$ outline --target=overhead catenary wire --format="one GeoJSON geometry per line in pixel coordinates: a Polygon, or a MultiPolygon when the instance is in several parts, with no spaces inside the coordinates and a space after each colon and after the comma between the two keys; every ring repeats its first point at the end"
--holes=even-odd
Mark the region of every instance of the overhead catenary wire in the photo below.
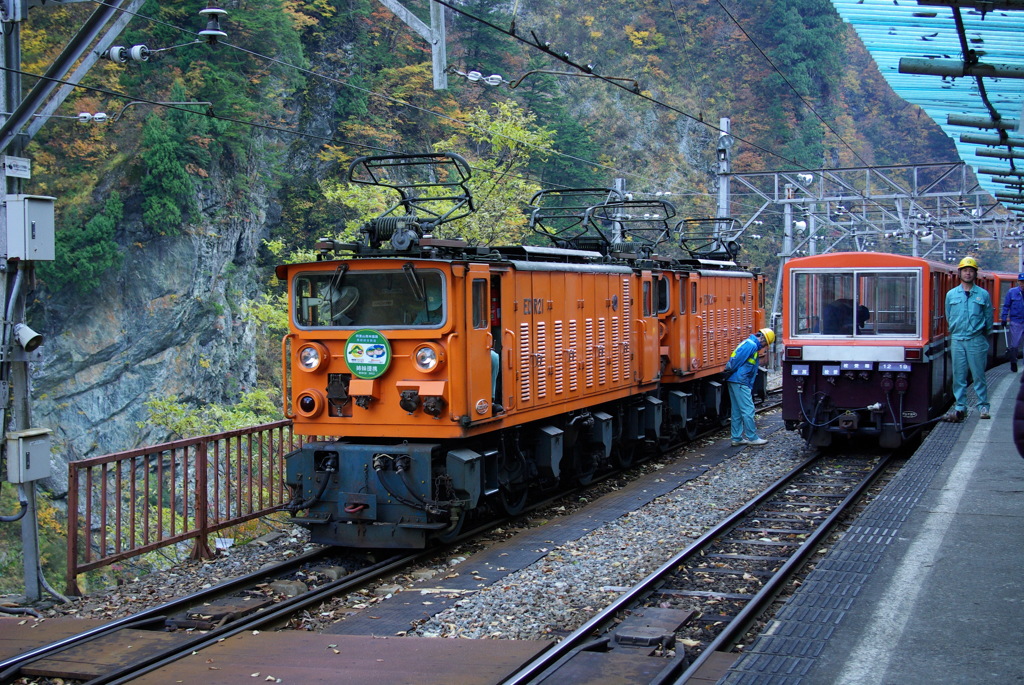
{"type": "MultiPolygon", "coordinates": [[[[567,53],[560,56],[536,42],[524,40],[514,32],[514,19],[511,32],[462,10],[443,0],[438,0],[440,4],[464,16],[512,37],[530,46],[542,49],[552,56],[599,79],[635,94],[657,105],[678,113],[715,131],[720,131],[717,127],[696,116],[618,83],[615,78],[594,74],[568,59],[567,53]]],[[[220,40],[217,44],[233,49],[238,50],[314,77],[327,80],[389,101],[463,126],[473,126],[468,123],[441,113],[406,102],[392,96],[381,93],[296,65],[220,40]]],[[[551,154],[606,170],[618,176],[637,179],[646,184],[655,184],[656,182],[645,176],[555,150],[546,150],[551,154]]],[[[779,158],[800,169],[812,170],[799,162],[787,158],[748,140],[733,135],[733,137],[765,153],[779,158]]],[[[135,12],[134,15],[175,29],[189,35],[196,35],[193,32],[135,12]]],[[[499,133],[498,135],[520,144],[529,145],[529,143],[499,133]]],[[[714,197],[713,193],[706,193],[707,197],[714,197]]],[[[99,4],[106,4],[99,0],[93,0],[99,4]]],[[[679,189],[673,188],[674,192],[681,193],[679,189]]]]}
{"type": "MultiPolygon", "coordinates": [[[[246,53],[315,78],[338,84],[419,112],[439,118],[460,126],[475,128],[473,124],[431,109],[415,105],[395,97],[353,84],[349,82],[242,47],[219,39],[217,45],[246,53]]],[[[618,176],[635,178],[645,183],[654,183],[651,179],[622,169],[553,149],[548,149],[544,152],[572,161],[603,169],[618,176]]],[[[197,35],[196,33],[155,18],[135,12],[128,12],[134,16],[174,29],[188,35],[197,35]]],[[[499,132],[495,135],[518,144],[535,147],[530,143],[499,132]]],[[[94,0],[98,5],[113,6],[100,0],[94,0]]]]}
{"type": "Polygon", "coordinates": [[[723,4],[720,0],[716,0],[717,4],[744,35],[750,43],[764,59],[779,75],[801,101],[828,129],[841,143],[847,147],[852,154],[866,166],[871,166],[859,154],[817,111],[814,107],[797,89],[780,69],[762,49],[735,17],[723,4]]]}
{"type": "MultiPolygon", "coordinates": [[[[47,78],[56,83],[73,87],[132,102],[152,105],[158,107],[185,112],[195,115],[232,123],[337,145],[348,145],[376,152],[391,154],[401,154],[403,150],[370,145],[286,128],[279,126],[217,114],[211,110],[199,111],[182,106],[154,100],[97,87],[41,75],[0,65],[0,70],[35,78],[47,78]]],[[[499,174],[506,173],[471,166],[473,170],[491,174],[499,174]]],[[[521,176],[513,176],[525,180],[531,180],[521,176]]],[[[76,117],[60,117],[64,118],[78,118],[76,117]]]]}
{"type": "MultiPolygon", "coordinates": [[[[687,51],[686,43],[680,19],[676,11],[674,0],[666,0],[672,15],[673,19],[679,38],[679,47],[683,52],[683,62],[690,71],[692,82],[696,87],[698,91],[697,96],[703,105],[705,99],[701,96],[699,82],[695,69],[687,51]]],[[[700,118],[703,119],[703,112],[700,112],[700,118]]]]}
{"type": "MultiPolygon", "coordinates": [[[[500,27],[459,7],[448,0],[433,0],[457,13],[515,39],[524,44],[541,51],[583,73],[630,93],[655,105],[676,113],[719,133],[727,133],[712,123],[705,121],[700,117],[646,94],[642,90],[636,91],[624,84],[621,79],[594,73],[593,64],[581,64],[570,59],[568,52],[557,53],[549,42],[543,41],[531,30],[532,40],[523,37],[516,31],[500,27]]],[[[811,168],[798,161],[791,159],[749,140],[731,133],[733,138],[767,154],[789,163],[798,169],[812,171],[811,168]]]]}

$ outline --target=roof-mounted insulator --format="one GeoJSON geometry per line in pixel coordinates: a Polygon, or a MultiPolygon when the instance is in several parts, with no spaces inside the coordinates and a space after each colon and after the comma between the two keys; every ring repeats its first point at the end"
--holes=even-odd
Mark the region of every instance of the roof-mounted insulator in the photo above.
{"type": "Polygon", "coordinates": [[[228,13],[226,10],[209,6],[198,13],[207,17],[207,25],[205,29],[199,32],[199,36],[205,38],[208,44],[213,45],[217,43],[218,39],[224,38],[228,35],[220,28],[220,18],[228,13]]]}

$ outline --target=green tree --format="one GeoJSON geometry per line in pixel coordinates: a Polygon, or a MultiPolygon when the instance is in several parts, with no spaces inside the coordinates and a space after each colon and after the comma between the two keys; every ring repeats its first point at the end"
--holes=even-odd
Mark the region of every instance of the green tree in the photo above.
{"type": "Polygon", "coordinates": [[[143,131],[143,158],[146,170],[141,182],[141,190],[144,197],[142,208],[143,224],[157,235],[175,235],[179,233],[184,222],[194,211],[194,189],[192,180],[186,170],[187,152],[183,141],[172,128],[166,118],[155,113],[148,119],[143,131]]]}
{"type": "Polygon", "coordinates": [[[55,259],[51,262],[39,262],[38,267],[40,274],[51,290],[55,292],[69,286],[79,295],[88,294],[100,285],[103,274],[121,266],[124,257],[115,239],[117,226],[123,217],[123,203],[118,193],[114,192],[105,202],[102,209],[77,230],[67,228],[59,232],[55,247],[55,259]]]}
{"type": "MultiPolygon", "coordinates": [[[[594,135],[596,127],[583,122],[570,110],[571,100],[561,95],[554,75],[532,74],[521,88],[520,98],[526,109],[535,113],[538,125],[553,131],[552,150],[563,153],[534,158],[530,165],[530,171],[539,178],[542,186],[594,187],[608,184],[609,172],[587,162],[596,162],[602,153],[594,135]]],[[[540,68],[541,62],[537,61],[530,68],[540,68]]]]}
{"type": "Polygon", "coordinates": [[[243,394],[236,402],[228,406],[216,404],[193,405],[181,402],[176,397],[156,398],[144,402],[150,416],[145,425],[154,425],[163,427],[181,438],[190,438],[223,431],[250,427],[280,419],[280,406],[276,389],[257,389],[243,394]]]}
{"type": "Polygon", "coordinates": [[[474,172],[469,184],[475,198],[477,210],[451,229],[457,235],[473,243],[486,245],[523,243],[530,234],[525,210],[527,201],[540,189],[539,185],[523,176],[534,159],[546,160],[552,147],[554,133],[537,125],[535,115],[513,101],[493,103],[493,111],[479,108],[466,117],[467,126],[447,139],[436,143],[434,149],[440,152],[455,152],[466,158],[474,172]]]}

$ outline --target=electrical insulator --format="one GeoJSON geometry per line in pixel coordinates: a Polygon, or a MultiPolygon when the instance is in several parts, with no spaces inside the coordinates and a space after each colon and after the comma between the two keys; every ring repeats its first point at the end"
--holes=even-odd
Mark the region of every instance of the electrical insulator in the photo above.
{"type": "Polygon", "coordinates": [[[122,64],[127,62],[129,58],[129,50],[123,46],[113,46],[103,55],[113,62],[122,64]]]}
{"type": "Polygon", "coordinates": [[[216,43],[219,38],[223,38],[228,35],[220,28],[220,18],[228,13],[224,10],[219,8],[209,7],[199,11],[200,15],[207,17],[207,25],[205,29],[200,31],[198,35],[206,39],[208,43],[212,45],[216,43]]]}

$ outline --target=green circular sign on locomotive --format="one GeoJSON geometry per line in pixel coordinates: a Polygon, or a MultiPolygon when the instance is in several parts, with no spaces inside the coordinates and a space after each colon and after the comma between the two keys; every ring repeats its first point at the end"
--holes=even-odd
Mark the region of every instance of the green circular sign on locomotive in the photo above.
{"type": "Polygon", "coordinates": [[[391,362],[392,352],[388,340],[378,331],[371,329],[361,329],[354,332],[348,340],[345,347],[345,360],[352,374],[360,379],[376,379],[386,372],[391,362]]]}

